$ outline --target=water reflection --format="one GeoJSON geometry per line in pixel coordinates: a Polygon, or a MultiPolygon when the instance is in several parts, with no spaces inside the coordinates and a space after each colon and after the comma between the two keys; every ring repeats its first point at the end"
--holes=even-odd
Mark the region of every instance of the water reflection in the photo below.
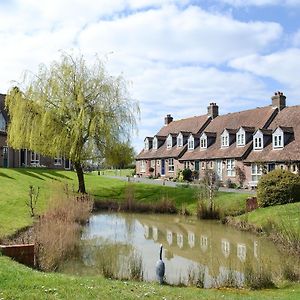
{"type": "Polygon", "coordinates": [[[201,273],[205,287],[211,287],[225,280],[230,275],[235,276],[240,286],[243,282],[245,265],[250,264],[255,267],[262,264],[271,266],[273,272],[279,272],[280,255],[272,243],[267,240],[245,232],[241,232],[229,227],[210,221],[200,221],[190,217],[184,217],[165,215],[125,214],[105,214],[93,215],[82,236],[82,243],[79,257],[74,261],[66,263],[61,269],[66,272],[96,274],[104,254],[113,256],[112,260],[119,264],[119,268],[124,269],[129,263],[129,259],[134,254],[138,253],[142,256],[144,280],[155,280],[155,266],[159,253],[159,244],[163,243],[164,249],[163,255],[166,266],[166,278],[169,283],[185,282],[193,270],[201,273]]]}

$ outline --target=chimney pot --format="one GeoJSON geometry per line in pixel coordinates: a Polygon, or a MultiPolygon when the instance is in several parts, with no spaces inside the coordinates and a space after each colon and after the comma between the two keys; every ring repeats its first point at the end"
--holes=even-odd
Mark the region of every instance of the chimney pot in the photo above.
{"type": "Polygon", "coordinates": [[[219,109],[218,105],[214,102],[211,102],[207,108],[208,109],[207,113],[212,119],[216,118],[219,114],[219,109]]]}

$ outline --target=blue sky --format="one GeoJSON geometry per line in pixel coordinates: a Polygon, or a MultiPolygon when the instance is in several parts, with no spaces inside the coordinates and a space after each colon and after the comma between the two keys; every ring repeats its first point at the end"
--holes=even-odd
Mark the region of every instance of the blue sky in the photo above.
{"type": "Polygon", "coordinates": [[[193,0],[63,0],[40,1],[30,0],[21,0],[7,1],[0,0],[0,65],[2,69],[0,76],[0,92],[4,94],[15,81],[20,81],[24,70],[36,71],[40,62],[48,64],[53,60],[59,58],[59,50],[81,52],[92,63],[96,53],[105,61],[108,71],[115,76],[121,74],[127,79],[131,96],[139,101],[141,110],[141,120],[139,124],[139,134],[133,138],[133,143],[137,151],[142,147],[144,137],[154,135],[163,124],[163,117],[169,113],[177,119],[206,113],[207,104],[212,101],[218,104],[222,113],[247,109],[259,106],[269,105],[274,91],[280,90],[286,94],[288,106],[300,104],[300,0],[193,0]]]}

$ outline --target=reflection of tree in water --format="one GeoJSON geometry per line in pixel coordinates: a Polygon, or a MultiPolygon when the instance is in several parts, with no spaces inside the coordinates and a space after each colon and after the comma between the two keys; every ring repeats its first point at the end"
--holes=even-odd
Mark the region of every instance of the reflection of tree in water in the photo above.
{"type": "Polygon", "coordinates": [[[136,222],[134,218],[130,217],[127,217],[126,215],[124,216],[126,231],[127,235],[127,239],[131,241],[133,238],[136,228],[136,222]]]}

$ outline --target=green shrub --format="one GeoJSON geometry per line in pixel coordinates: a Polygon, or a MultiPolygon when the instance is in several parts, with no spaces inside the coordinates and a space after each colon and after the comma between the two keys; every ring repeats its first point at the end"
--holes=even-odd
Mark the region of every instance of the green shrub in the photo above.
{"type": "Polygon", "coordinates": [[[258,203],[260,207],[263,207],[277,205],[300,201],[300,176],[284,170],[276,169],[263,176],[259,181],[257,189],[258,203]]]}
{"type": "Polygon", "coordinates": [[[192,171],[189,169],[185,169],[182,171],[183,179],[183,180],[188,181],[192,181],[192,171]]]}

